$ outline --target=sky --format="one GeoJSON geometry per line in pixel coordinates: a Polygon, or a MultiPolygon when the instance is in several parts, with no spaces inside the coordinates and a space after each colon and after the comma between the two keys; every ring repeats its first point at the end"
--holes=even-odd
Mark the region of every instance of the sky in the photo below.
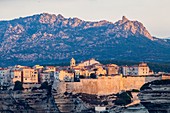
{"type": "Polygon", "coordinates": [[[45,12],[45,13],[56,14],[61,14],[65,17],[67,18],[72,17],[77,17],[83,20],[92,21],[107,20],[114,23],[122,18],[122,16],[126,16],[128,19],[133,20],[137,20],[143,23],[144,25],[151,34],[153,36],[155,36],[159,38],[165,38],[170,37],[170,0],[0,0],[0,20],[10,20],[16,18],[34,15],[35,14],[39,14],[45,12]]]}

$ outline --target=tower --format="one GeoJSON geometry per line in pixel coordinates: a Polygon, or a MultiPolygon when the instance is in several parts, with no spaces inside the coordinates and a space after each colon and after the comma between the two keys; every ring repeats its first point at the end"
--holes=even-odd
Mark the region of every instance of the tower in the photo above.
{"type": "Polygon", "coordinates": [[[76,66],[76,62],[74,58],[72,58],[70,62],[70,65],[71,67],[76,66]]]}

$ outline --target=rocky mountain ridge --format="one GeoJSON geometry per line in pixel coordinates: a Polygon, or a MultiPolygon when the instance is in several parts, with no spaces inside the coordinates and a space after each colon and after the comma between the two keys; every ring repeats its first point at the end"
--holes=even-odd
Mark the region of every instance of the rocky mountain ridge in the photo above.
{"type": "Polygon", "coordinates": [[[40,14],[8,21],[0,21],[0,66],[20,64],[29,65],[38,64],[55,63],[64,62],[68,61],[71,57],[75,57],[78,60],[82,60],[87,59],[93,57],[100,60],[107,59],[125,60],[146,61],[154,61],[160,58],[160,61],[164,61],[167,60],[167,56],[170,56],[169,52],[164,52],[170,49],[170,45],[169,40],[163,40],[152,37],[142,23],[137,21],[132,21],[123,16],[122,19],[114,23],[104,20],[97,22],[84,21],[78,18],[64,18],[61,14],[57,15],[45,13],[40,14]]]}

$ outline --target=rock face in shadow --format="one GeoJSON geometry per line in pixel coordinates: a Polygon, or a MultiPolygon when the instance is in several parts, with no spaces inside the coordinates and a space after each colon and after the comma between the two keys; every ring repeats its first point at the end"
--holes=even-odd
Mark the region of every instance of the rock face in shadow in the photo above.
{"type": "Polygon", "coordinates": [[[43,91],[38,90],[40,91],[11,91],[0,91],[0,113],[47,113],[45,112],[54,113],[59,113],[58,109],[53,101],[52,97],[48,97],[47,94],[47,92],[42,90],[43,91]]]}
{"type": "Polygon", "coordinates": [[[170,113],[170,80],[158,80],[144,84],[141,88],[139,95],[138,94],[140,101],[141,99],[141,104],[142,104],[148,109],[149,113],[170,113]]]}

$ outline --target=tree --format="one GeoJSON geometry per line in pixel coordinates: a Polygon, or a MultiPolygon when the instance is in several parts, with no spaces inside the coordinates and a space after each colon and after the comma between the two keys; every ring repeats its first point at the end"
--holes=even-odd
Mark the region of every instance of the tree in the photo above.
{"type": "Polygon", "coordinates": [[[22,82],[18,81],[16,81],[14,87],[13,91],[14,89],[14,91],[19,90],[24,90],[22,82]]]}
{"type": "Polygon", "coordinates": [[[131,98],[127,92],[121,92],[123,93],[117,94],[117,97],[115,103],[117,105],[126,105],[131,103],[131,98]]]}
{"type": "Polygon", "coordinates": [[[37,87],[33,87],[32,90],[33,91],[38,90],[38,88],[37,87]]]}
{"type": "Polygon", "coordinates": [[[50,96],[51,96],[52,85],[49,85],[48,82],[44,81],[46,82],[43,82],[39,88],[39,89],[43,89],[47,90],[47,95],[50,96]]]}
{"type": "Polygon", "coordinates": [[[43,82],[39,88],[40,89],[48,89],[48,82],[44,81],[46,82],[43,82]]]}
{"type": "Polygon", "coordinates": [[[90,78],[96,79],[97,77],[95,73],[91,73],[90,76],[90,78]]]}
{"type": "Polygon", "coordinates": [[[79,75],[79,78],[82,79],[86,78],[87,77],[83,75],[79,75]]]}

